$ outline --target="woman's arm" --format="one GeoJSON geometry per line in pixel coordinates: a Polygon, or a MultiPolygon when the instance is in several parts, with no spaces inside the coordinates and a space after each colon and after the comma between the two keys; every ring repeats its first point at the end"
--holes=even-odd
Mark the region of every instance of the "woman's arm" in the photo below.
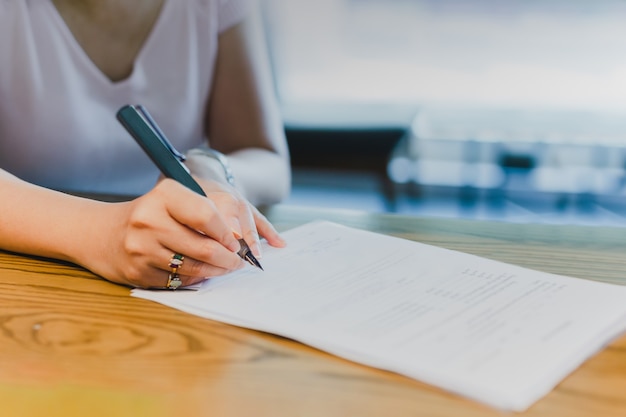
{"type": "MultiPolygon", "coordinates": [[[[137,287],[163,287],[167,281],[170,259],[174,253],[184,254],[185,260],[179,272],[184,285],[191,284],[212,276],[220,275],[244,265],[236,253],[240,246],[233,232],[246,233],[251,226],[249,219],[253,216],[247,209],[247,203],[226,192],[210,191],[207,199],[171,180],[160,181],[150,192],[130,202],[106,203],[77,197],[54,191],[27,183],[0,169],[0,189],[5,197],[0,200],[0,249],[66,260],[78,264],[111,281],[137,287]]],[[[263,223],[262,226],[271,230],[271,225],[263,223]]]]}
{"type": "MultiPolygon", "coordinates": [[[[241,23],[220,34],[218,55],[212,89],[206,115],[206,132],[212,148],[226,154],[236,180],[236,187],[252,205],[261,205],[277,203],[288,196],[291,181],[288,151],[282,122],[277,103],[258,12],[252,13],[241,23]]],[[[191,156],[189,164],[196,175],[223,179],[223,174],[209,158],[200,156],[191,156]],[[213,175],[202,173],[202,164],[217,170],[213,175]]]]}

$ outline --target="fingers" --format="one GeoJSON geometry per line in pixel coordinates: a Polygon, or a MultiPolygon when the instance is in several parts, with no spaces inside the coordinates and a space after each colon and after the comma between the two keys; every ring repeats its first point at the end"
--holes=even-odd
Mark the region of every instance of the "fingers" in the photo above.
{"type": "Polygon", "coordinates": [[[228,197],[228,193],[220,192],[220,204],[217,208],[214,200],[201,196],[170,180],[165,180],[166,188],[165,192],[175,194],[177,198],[168,198],[166,207],[171,217],[180,223],[217,241],[232,252],[236,252],[239,248],[239,244],[233,233],[233,228],[240,229],[238,218],[239,204],[233,197],[228,197]]]}
{"type": "Polygon", "coordinates": [[[255,223],[255,219],[252,212],[253,206],[244,198],[239,193],[234,187],[226,187],[221,184],[213,184],[213,181],[199,180],[203,188],[207,194],[207,198],[210,199],[224,216],[226,221],[231,227],[233,235],[236,239],[243,238],[246,242],[255,256],[260,257],[260,244],[259,237],[255,223]]]}
{"type": "Polygon", "coordinates": [[[103,267],[98,269],[102,276],[134,287],[151,288],[162,288],[167,284],[172,268],[170,262],[174,254],[180,254],[185,257],[183,262],[175,271],[185,287],[212,277],[220,276],[244,266],[244,262],[237,254],[240,248],[238,238],[243,237],[257,258],[261,257],[259,234],[265,238],[271,246],[284,247],[285,242],[266,218],[236,192],[232,193],[220,190],[207,193],[207,197],[201,196],[173,181],[164,179],[152,191],[122,207],[127,220],[118,222],[118,227],[109,232],[113,240],[121,240],[117,250],[113,247],[107,261],[102,262],[103,267]]]}
{"type": "MultiPolygon", "coordinates": [[[[135,280],[131,278],[125,280],[125,284],[134,288],[153,289],[166,289],[170,277],[171,271],[156,268],[152,268],[145,272],[139,280],[135,280]]],[[[181,282],[180,288],[182,288],[200,283],[210,279],[208,276],[194,276],[186,275],[182,273],[178,273],[178,277],[181,282]]],[[[222,275],[229,271],[222,270],[220,271],[216,269],[215,271],[211,273],[211,279],[222,275]]]]}
{"type": "Polygon", "coordinates": [[[241,220],[240,223],[242,227],[242,237],[248,245],[254,256],[259,260],[262,256],[259,235],[256,226],[254,217],[251,209],[253,208],[247,201],[243,200],[240,206],[240,216],[241,220]]]}
{"type": "Polygon", "coordinates": [[[251,207],[254,220],[257,229],[259,234],[265,238],[268,243],[272,246],[281,248],[286,246],[286,242],[264,215],[259,212],[255,207],[251,207]]]}
{"type": "Polygon", "coordinates": [[[210,267],[215,267],[226,271],[236,269],[240,267],[242,261],[236,252],[239,248],[239,243],[232,234],[228,228],[226,233],[236,242],[233,249],[224,247],[221,243],[206,234],[194,230],[184,225],[173,222],[170,229],[159,233],[157,240],[160,245],[163,249],[158,251],[158,256],[155,252],[155,262],[152,266],[159,267],[165,263],[166,258],[174,253],[179,253],[184,255],[187,259],[184,264],[187,274],[195,276],[212,276],[210,267]]]}
{"type": "Polygon", "coordinates": [[[233,234],[237,239],[241,237],[247,242],[253,254],[258,258],[262,257],[259,235],[263,236],[271,246],[278,247],[285,247],[285,242],[272,225],[257,209],[244,199],[238,195],[227,193],[208,193],[207,196],[215,203],[219,210],[227,213],[230,218],[237,217],[237,222],[231,221],[233,234]],[[236,213],[228,210],[234,210],[236,208],[236,213]]]}
{"type": "MultiPolygon", "coordinates": [[[[133,287],[148,288],[161,288],[166,286],[170,273],[176,273],[182,282],[182,286],[188,286],[212,278],[220,276],[242,267],[244,263],[239,256],[228,251],[217,257],[210,257],[210,261],[201,261],[187,254],[195,251],[183,245],[173,250],[163,246],[146,254],[144,263],[147,267],[135,269],[129,268],[126,272],[125,283],[133,287]]],[[[206,237],[201,237],[208,241],[212,241],[210,251],[217,253],[224,249],[218,242],[206,237]]]]}
{"type": "Polygon", "coordinates": [[[259,210],[242,197],[233,188],[232,192],[227,193],[223,192],[208,192],[207,195],[216,205],[220,211],[224,211],[231,218],[238,217],[236,222],[231,220],[230,224],[233,225],[233,230],[234,236],[238,239],[241,237],[247,242],[253,254],[258,258],[262,257],[259,235],[265,238],[270,245],[276,247],[283,247],[287,244],[273,226],[259,210]],[[232,210],[238,208],[237,213],[228,210],[232,210]]]}

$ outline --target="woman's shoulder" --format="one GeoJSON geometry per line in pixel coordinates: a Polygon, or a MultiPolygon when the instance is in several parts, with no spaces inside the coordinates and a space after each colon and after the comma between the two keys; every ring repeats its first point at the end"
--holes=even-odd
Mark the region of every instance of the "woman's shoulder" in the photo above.
{"type": "Polygon", "coordinates": [[[242,20],[246,14],[250,11],[254,0],[190,0],[203,12],[216,15],[218,23],[219,23],[220,31],[224,30],[242,20]]]}

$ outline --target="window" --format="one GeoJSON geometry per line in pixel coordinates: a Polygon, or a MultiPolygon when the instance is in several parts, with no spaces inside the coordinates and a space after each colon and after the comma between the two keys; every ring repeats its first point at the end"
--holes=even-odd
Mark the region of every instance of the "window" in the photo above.
{"type": "Polygon", "coordinates": [[[622,197],[626,192],[626,2],[619,0],[264,0],[276,82],[287,125],[373,128],[408,125],[410,134],[395,154],[387,172],[399,184],[418,185],[419,193],[410,196],[405,208],[413,209],[438,190],[477,199],[487,195],[492,207],[515,207],[523,214],[565,210],[570,202],[604,213],[609,206],[622,213],[626,207],[622,197]]]}
{"type": "Polygon", "coordinates": [[[473,106],[531,110],[626,111],[626,3],[618,0],[351,0],[266,0],[268,24],[279,91],[288,121],[307,123],[404,123],[423,106],[473,106]]]}

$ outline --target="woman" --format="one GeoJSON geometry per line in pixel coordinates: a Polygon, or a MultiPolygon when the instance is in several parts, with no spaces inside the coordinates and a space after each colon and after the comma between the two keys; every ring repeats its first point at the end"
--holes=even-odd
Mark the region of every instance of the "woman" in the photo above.
{"type": "Polygon", "coordinates": [[[7,0],[0,0],[0,190],[0,248],[74,262],[113,282],[138,287],[174,287],[172,277],[185,286],[242,267],[237,238],[241,236],[250,244],[253,254],[260,258],[259,233],[274,247],[285,243],[253,205],[277,203],[288,194],[290,179],[288,154],[253,9],[243,0],[7,0]],[[170,179],[159,180],[156,168],[116,120],[115,112],[125,104],[143,104],[176,147],[188,153],[187,164],[209,196],[203,198],[170,179]],[[236,180],[236,188],[227,183],[221,163],[198,149],[208,142],[211,148],[225,153],[236,180]],[[140,195],[129,201],[111,204],[75,196],[81,193],[140,195]]]}

